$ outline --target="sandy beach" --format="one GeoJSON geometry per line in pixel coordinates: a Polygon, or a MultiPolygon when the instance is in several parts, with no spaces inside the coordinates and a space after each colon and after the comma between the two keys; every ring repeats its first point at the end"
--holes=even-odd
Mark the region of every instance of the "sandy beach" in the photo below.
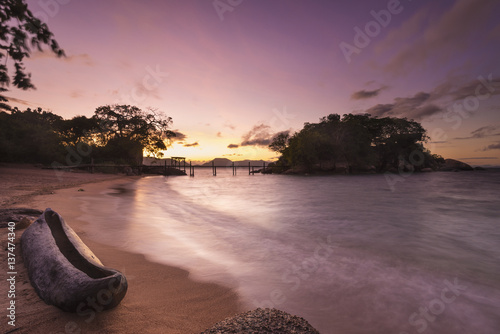
{"type": "MultiPolygon", "coordinates": [[[[115,185],[131,182],[137,178],[105,174],[71,173],[57,173],[51,170],[43,170],[26,166],[0,166],[0,208],[24,207],[43,210],[48,207],[58,212],[105,265],[121,271],[126,275],[129,285],[128,292],[121,304],[114,309],[96,313],[94,317],[78,315],[64,312],[53,306],[45,304],[38,296],[29,282],[26,269],[23,265],[19,241],[23,230],[16,230],[16,316],[15,327],[7,325],[4,313],[1,327],[3,333],[195,333],[199,333],[227,317],[232,316],[242,310],[236,293],[230,289],[214,284],[196,282],[190,279],[188,271],[151,262],[142,255],[132,253],[95,242],[87,237],[85,223],[78,218],[82,216],[78,196],[98,196],[103,191],[115,185]]],[[[1,247],[5,251],[7,242],[7,229],[1,229],[1,247]]],[[[9,302],[3,297],[0,307],[5,312],[9,302]]],[[[1,268],[7,268],[7,256],[1,256],[1,268]]],[[[7,286],[3,281],[1,294],[6,295],[7,286]]],[[[113,219],[113,212],[109,212],[109,219],[113,219]]]]}

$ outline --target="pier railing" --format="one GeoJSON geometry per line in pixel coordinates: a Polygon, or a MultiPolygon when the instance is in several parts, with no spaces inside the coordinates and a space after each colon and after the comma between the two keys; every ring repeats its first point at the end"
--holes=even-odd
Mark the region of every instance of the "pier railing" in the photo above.
{"type": "Polygon", "coordinates": [[[237,168],[248,168],[248,175],[252,175],[256,173],[259,173],[266,170],[266,165],[265,161],[262,165],[252,165],[249,161],[248,166],[240,165],[235,165],[234,161],[231,165],[216,165],[213,161],[211,165],[196,165],[192,166],[191,161],[188,166],[189,170],[189,175],[194,177],[195,173],[195,168],[212,168],[212,175],[215,176],[217,175],[217,168],[221,169],[222,168],[226,168],[224,169],[231,168],[232,170],[232,175],[237,175],[237,168]]]}
{"type": "Polygon", "coordinates": [[[92,164],[64,165],[58,165],[49,167],[45,167],[46,169],[63,170],[69,170],[77,169],[86,170],[91,173],[106,170],[110,172],[115,172],[119,171],[129,174],[139,174],[147,173],[169,175],[187,175],[187,170],[189,170],[189,176],[195,176],[195,169],[202,168],[208,168],[212,169],[212,175],[217,176],[217,169],[224,169],[231,168],[232,172],[232,175],[237,175],[237,169],[248,168],[248,174],[251,175],[262,172],[266,170],[266,165],[265,161],[262,165],[252,165],[249,161],[248,166],[233,163],[229,165],[216,165],[213,161],[211,165],[193,165],[190,161],[188,165],[185,161],[183,164],[177,163],[172,163],[168,164],[166,160],[163,165],[138,165],[116,164],[92,164]],[[181,171],[184,174],[180,174],[181,171]]]}

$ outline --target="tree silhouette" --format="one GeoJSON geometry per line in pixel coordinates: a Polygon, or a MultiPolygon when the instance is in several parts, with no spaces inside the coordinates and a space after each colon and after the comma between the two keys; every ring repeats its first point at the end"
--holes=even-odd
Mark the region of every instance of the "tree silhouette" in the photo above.
{"type": "Polygon", "coordinates": [[[279,161],[283,166],[294,166],[303,167],[311,171],[323,164],[330,165],[333,171],[339,162],[346,166],[347,170],[366,170],[375,168],[379,172],[399,167],[402,161],[413,163],[419,168],[429,167],[436,159],[422,145],[427,139],[426,130],[417,122],[403,118],[396,118],[388,117],[382,118],[372,117],[368,114],[359,115],[347,114],[341,118],[339,114],[332,114],[320,119],[320,123],[305,123],[303,129],[291,136],[279,135],[275,136],[268,148],[282,154],[279,161]]]}
{"type": "Polygon", "coordinates": [[[59,57],[64,56],[64,52],[59,46],[48,26],[33,15],[24,0],[2,0],[0,3],[0,97],[0,109],[11,110],[11,107],[7,104],[8,100],[2,93],[6,92],[11,80],[8,74],[8,68],[7,64],[10,57],[14,63],[14,73],[12,77],[13,86],[25,90],[35,88],[31,80],[31,74],[26,72],[23,62],[24,58],[29,57],[31,53],[32,47],[42,51],[42,46],[47,45],[59,57]]]}
{"type": "Polygon", "coordinates": [[[149,109],[145,112],[136,106],[124,105],[105,105],[97,108],[93,117],[97,122],[97,144],[108,148],[108,155],[123,159],[136,164],[141,164],[143,153],[159,157],[163,155],[161,151],[167,149],[167,142],[176,134],[168,129],[173,120],[154,109],[149,109]]]}

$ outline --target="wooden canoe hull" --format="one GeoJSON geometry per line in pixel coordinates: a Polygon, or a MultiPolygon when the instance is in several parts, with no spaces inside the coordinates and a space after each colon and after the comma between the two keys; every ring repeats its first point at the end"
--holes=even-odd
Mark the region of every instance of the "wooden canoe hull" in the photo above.
{"type": "Polygon", "coordinates": [[[114,269],[105,267],[101,262],[66,223],[58,213],[48,208],[37,220],[26,229],[21,238],[22,255],[32,285],[38,294],[47,304],[54,305],[65,311],[82,313],[90,309],[99,311],[116,307],[125,296],[128,286],[126,278],[122,273],[114,269]]]}

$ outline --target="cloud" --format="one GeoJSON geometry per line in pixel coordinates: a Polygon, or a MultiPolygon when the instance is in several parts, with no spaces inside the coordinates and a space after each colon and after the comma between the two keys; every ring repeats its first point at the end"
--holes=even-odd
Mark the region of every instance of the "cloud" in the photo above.
{"type": "Polygon", "coordinates": [[[457,137],[453,139],[456,139],[462,140],[465,139],[477,139],[495,136],[500,136],[500,125],[488,125],[479,128],[471,132],[471,135],[467,137],[457,137]]]}
{"type": "Polygon", "coordinates": [[[500,142],[497,143],[488,145],[488,146],[483,149],[483,151],[496,150],[500,150],[500,142]]]}
{"type": "Polygon", "coordinates": [[[70,97],[73,98],[78,98],[83,97],[83,92],[80,90],[73,90],[72,92],[71,90],[70,97]]]}
{"type": "MultiPolygon", "coordinates": [[[[500,95],[500,77],[495,78],[492,74],[485,76],[480,76],[476,79],[465,82],[459,78],[449,78],[444,82],[437,86],[429,92],[419,92],[410,97],[395,97],[392,103],[378,104],[362,112],[375,116],[382,117],[390,116],[395,117],[407,117],[413,119],[421,119],[430,117],[443,111],[450,107],[454,108],[455,103],[459,103],[459,108],[465,107],[471,103],[479,103],[496,95],[500,95]]],[[[366,91],[360,91],[353,94],[355,94],[366,91]]],[[[457,139],[469,139],[469,137],[457,139]]]]}
{"type": "Polygon", "coordinates": [[[8,101],[8,103],[16,103],[27,106],[35,106],[34,104],[28,101],[21,99],[5,96],[5,97],[8,101]]]}
{"type": "Polygon", "coordinates": [[[94,66],[96,63],[90,55],[85,53],[86,54],[73,55],[67,56],[63,58],[66,62],[74,62],[81,63],[87,66],[94,66]]]}
{"type": "Polygon", "coordinates": [[[397,32],[387,35],[386,39],[380,43],[386,46],[394,41],[407,44],[398,49],[396,53],[383,68],[388,72],[394,74],[407,73],[416,68],[420,68],[432,62],[436,67],[444,64],[458,55],[470,50],[471,41],[480,41],[488,38],[489,24],[490,20],[498,11],[498,1],[490,0],[479,0],[473,1],[459,0],[439,17],[432,17],[432,11],[429,10],[430,15],[424,15],[426,9],[418,12],[409,19],[407,23],[400,26],[397,32]]]}
{"type": "Polygon", "coordinates": [[[379,88],[379,89],[369,91],[365,90],[362,90],[355,92],[351,95],[351,99],[356,100],[366,99],[369,98],[373,97],[378,96],[380,92],[383,88],[379,88]]]}
{"type": "Polygon", "coordinates": [[[368,113],[373,116],[382,117],[392,116],[393,117],[407,117],[413,119],[420,119],[431,116],[442,111],[442,108],[434,104],[427,103],[432,94],[420,92],[411,97],[402,98],[396,97],[393,103],[387,104],[378,104],[364,111],[364,113],[368,113]]]}
{"type": "Polygon", "coordinates": [[[237,144],[230,144],[226,147],[230,149],[238,148],[240,146],[237,144]]]}
{"type": "Polygon", "coordinates": [[[223,126],[231,129],[231,130],[235,130],[236,128],[236,126],[228,122],[225,122],[223,125],[223,126]]]}
{"type": "Polygon", "coordinates": [[[222,133],[220,132],[218,132],[217,135],[217,137],[222,137],[222,133]]]}
{"type": "Polygon", "coordinates": [[[133,87],[130,91],[126,91],[125,97],[126,96],[130,95],[130,99],[134,100],[136,99],[140,100],[144,100],[150,97],[151,97],[161,101],[162,97],[159,93],[159,91],[158,86],[148,87],[144,84],[144,80],[140,79],[142,80],[136,80],[134,84],[134,89],[133,87]]]}
{"type": "Polygon", "coordinates": [[[468,157],[464,158],[459,158],[459,160],[495,160],[499,158],[497,157],[468,157]]]}
{"type": "Polygon", "coordinates": [[[268,146],[272,142],[273,134],[270,133],[270,125],[261,124],[259,125],[255,125],[249,132],[242,136],[243,142],[242,140],[241,146],[268,146]]]}
{"type": "Polygon", "coordinates": [[[186,135],[177,130],[173,130],[174,134],[175,132],[175,137],[172,137],[172,140],[175,141],[180,142],[184,141],[187,137],[186,135]]]}
{"type": "Polygon", "coordinates": [[[194,142],[194,143],[189,144],[185,144],[182,146],[187,147],[194,147],[199,146],[199,143],[198,142],[194,142]]]}
{"type": "Polygon", "coordinates": [[[438,98],[443,95],[447,95],[452,98],[453,101],[463,100],[469,97],[478,97],[487,98],[493,95],[500,95],[500,78],[494,78],[491,73],[488,77],[479,76],[477,80],[474,80],[457,87],[454,87],[452,83],[446,83],[436,88],[435,98],[438,98]],[[446,92],[446,85],[449,88],[446,92]]]}
{"type": "MultiPolygon", "coordinates": [[[[63,57],[58,58],[68,63],[73,63],[82,64],[88,66],[95,66],[96,62],[89,54],[85,53],[81,54],[71,55],[67,55],[63,57]]],[[[53,53],[48,51],[42,52],[37,50],[31,54],[30,59],[47,59],[51,58],[57,59],[58,57],[53,53]]]]}

